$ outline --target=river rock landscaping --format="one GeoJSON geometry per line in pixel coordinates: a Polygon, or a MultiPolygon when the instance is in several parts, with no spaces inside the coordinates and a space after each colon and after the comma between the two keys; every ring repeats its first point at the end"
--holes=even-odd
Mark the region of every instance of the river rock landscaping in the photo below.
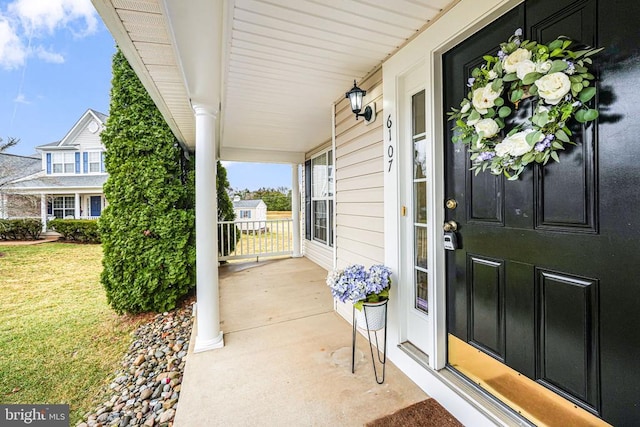
{"type": "Polygon", "coordinates": [[[105,390],[105,396],[112,396],[96,408],[95,412],[86,414],[83,421],[77,427],[131,426],[166,427],[172,426],[181,389],[181,385],[193,322],[191,303],[182,308],[156,315],[151,322],[140,327],[134,332],[134,339],[122,361],[122,368],[118,370],[105,390]]]}

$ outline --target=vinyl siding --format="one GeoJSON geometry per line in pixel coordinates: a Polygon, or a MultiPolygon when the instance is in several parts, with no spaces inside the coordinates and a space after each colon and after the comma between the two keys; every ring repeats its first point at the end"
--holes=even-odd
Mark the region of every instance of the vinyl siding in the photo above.
{"type": "MultiPolygon", "coordinates": [[[[336,236],[337,266],[341,268],[354,263],[362,264],[367,267],[373,264],[384,262],[384,166],[383,131],[384,113],[382,109],[382,71],[378,70],[358,86],[367,91],[365,104],[375,102],[377,110],[375,121],[367,125],[362,117],[356,121],[347,99],[341,100],[336,106],[336,236]]],[[[350,308],[339,303],[337,308],[340,313],[350,318],[351,314],[350,308]]]]}
{"type": "Polygon", "coordinates": [[[79,151],[100,151],[104,149],[101,142],[100,136],[98,132],[94,133],[89,132],[85,125],[84,127],[73,140],[73,144],[79,144],[79,151]]]}

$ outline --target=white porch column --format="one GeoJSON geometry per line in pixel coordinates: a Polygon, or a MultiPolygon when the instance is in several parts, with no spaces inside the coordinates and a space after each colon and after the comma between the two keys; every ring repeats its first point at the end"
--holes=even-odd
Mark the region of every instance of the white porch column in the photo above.
{"type": "Polygon", "coordinates": [[[80,195],[79,193],[75,193],[74,208],[74,215],[75,219],[79,219],[80,217],[81,206],[80,205],[80,195]]]}
{"type": "Polygon", "coordinates": [[[300,215],[300,199],[299,176],[299,164],[292,164],[292,195],[291,204],[293,228],[293,257],[302,257],[301,248],[301,238],[300,215]]]}
{"type": "Polygon", "coordinates": [[[42,192],[40,196],[41,210],[41,211],[42,232],[47,232],[47,221],[48,217],[47,208],[47,204],[46,195],[42,192]]]}
{"type": "Polygon", "coordinates": [[[196,220],[196,247],[197,277],[196,298],[197,334],[194,349],[194,353],[224,347],[223,334],[220,329],[218,267],[217,226],[216,156],[215,111],[202,105],[193,105],[196,121],[196,220]]]}

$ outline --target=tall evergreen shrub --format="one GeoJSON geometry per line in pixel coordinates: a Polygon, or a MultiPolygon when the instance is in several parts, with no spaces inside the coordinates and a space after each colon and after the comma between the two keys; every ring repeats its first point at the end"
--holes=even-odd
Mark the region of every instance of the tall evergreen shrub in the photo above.
{"type": "Polygon", "coordinates": [[[118,312],[166,311],[172,309],[195,285],[195,228],[193,167],[150,97],[119,49],[113,57],[113,73],[111,95],[110,114],[101,137],[107,151],[105,164],[109,177],[104,187],[104,193],[109,203],[98,222],[104,251],[102,281],[110,304],[118,312]]]}
{"type": "MultiPolygon", "coordinates": [[[[217,192],[218,221],[235,221],[235,214],[233,204],[229,196],[230,184],[228,180],[226,170],[219,160],[217,166],[216,184],[217,192]]],[[[241,237],[240,231],[236,229],[235,225],[230,225],[220,224],[218,228],[218,246],[219,254],[225,256],[231,253],[235,250],[236,243],[241,237]],[[235,232],[236,236],[235,240],[229,233],[235,232]]]]}

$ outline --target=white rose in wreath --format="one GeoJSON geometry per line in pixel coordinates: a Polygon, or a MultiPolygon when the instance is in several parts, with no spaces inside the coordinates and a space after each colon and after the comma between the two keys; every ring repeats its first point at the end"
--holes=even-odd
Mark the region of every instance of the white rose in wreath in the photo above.
{"type": "Polygon", "coordinates": [[[545,100],[546,104],[554,105],[558,104],[562,99],[571,89],[571,83],[567,75],[561,72],[556,72],[544,76],[534,82],[538,89],[538,95],[545,100]]]}
{"type": "MultiPolygon", "coordinates": [[[[532,150],[532,148],[526,140],[526,136],[530,133],[534,131],[532,128],[516,133],[505,139],[494,147],[495,151],[498,156],[503,157],[508,154],[514,157],[518,157],[523,155],[532,150]]],[[[541,136],[540,140],[544,138],[541,136]]]]}
{"type": "Polygon", "coordinates": [[[530,60],[523,60],[516,65],[516,73],[517,77],[521,80],[528,74],[536,71],[536,66],[534,62],[530,60]]]}
{"type": "Polygon", "coordinates": [[[535,66],[535,71],[544,74],[548,72],[551,68],[552,66],[552,62],[548,60],[545,61],[536,63],[535,66]]]}
{"type": "Polygon", "coordinates": [[[492,119],[488,118],[479,121],[474,125],[476,133],[483,136],[483,138],[490,138],[497,134],[499,130],[498,124],[492,119]]]}
{"type": "Polygon", "coordinates": [[[518,48],[513,52],[506,57],[503,62],[503,68],[505,72],[509,73],[516,72],[516,68],[519,63],[525,60],[530,60],[532,52],[526,49],[522,48],[518,48]]]}
{"type": "Polygon", "coordinates": [[[481,114],[486,114],[488,109],[488,108],[492,108],[495,104],[495,100],[500,96],[500,92],[493,91],[490,84],[489,84],[484,87],[473,90],[472,103],[475,109],[481,114]]]}

